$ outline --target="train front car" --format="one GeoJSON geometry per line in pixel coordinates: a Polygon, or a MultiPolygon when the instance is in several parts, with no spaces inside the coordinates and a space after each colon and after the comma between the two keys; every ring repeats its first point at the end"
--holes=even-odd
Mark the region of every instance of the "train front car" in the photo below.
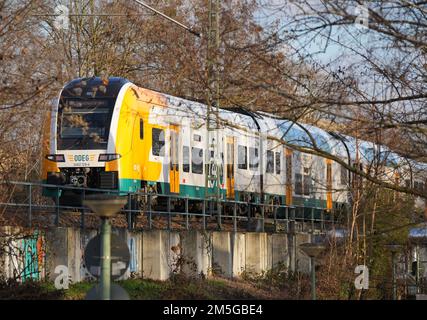
{"type": "MultiPolygon", "coordinates": [[[[107,79],[95,78],[73,80],[63,88],[58,102],[53,108],[50,121],[50,127],[47,131],[46,140],[43,179],[45,183],[54,185],[114,190],[118,188],[118,173],[117,165],[110,165],[122,156],[115,152],[115,136],[114,129],[120,102],[120,92],[128,82],[121,78],[111,78],[107,79]]],[[[80,203],[82,198],[82,191],[75,189],[66,189],[48,188],[43,191],[45,195],[60,199],[60,203],[66,205],[75,205],[80,203]]]]}

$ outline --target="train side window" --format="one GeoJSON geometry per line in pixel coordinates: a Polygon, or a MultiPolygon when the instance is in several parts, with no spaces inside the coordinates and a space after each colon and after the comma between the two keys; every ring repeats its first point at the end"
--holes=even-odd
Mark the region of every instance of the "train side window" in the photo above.
{"type": "Polygon", "coordinates": [[[192,173],[199,174],[203,174],[203,149],[194,147],[192,147],[192,173]]]}
{"type": "Polygon", "coordinates": [[[247,148],[248,147],[239,145],[238,148],[238,169],[247,169],[247,148]]]}
{"type": "Polygon", "coordinates": [[[183,172],[189,172],[190,170],[190,160],[189,147],[187,146],[183,146],[183,172]]]}
{"type": "Polygon", "coordinates": [[[277,175],[280,175],[281,171],[281,154],[280,152],[276,152],[275,155],[275,161],[276,169],[275,171],[277,175]]]}
{"type": "Polygon", "coordinates": [[[255,170],[257,170],[259,165],[259,159],[258,148],[249,147],[249,168],[254,171],[255,170]]]}
{"type": "Polygon", "coordinates": [[[295,194],[302,195],[303,193],[302,175],[298,173],[296,173],[295,176],[295,194]]]}
{"type": "Polygon", "coordinates": [[[266,173],[274,173],[274,152],[270,150],[267,150],[267,158],[266,169],[266,173]]]}
{"type": "Polygon", "coordinates": [[[142,118],[140,120],[140,129],[139,131],[141,141],[144,137],[144,125],[143,127],[144,122],[142,118]]]}
{"type": "Polygon", "coordinates": [[[303,178],[303,194],[307,196],[309,196],[311,192],[311,176],[309,175],[304,175],[303,178]]]}
{"type": "Polygon", "coordinates": [[[165,135],[164,130],[156,128],[152,128],[152,154],[156,156],[164,156],[165,152],[165,135]]]}

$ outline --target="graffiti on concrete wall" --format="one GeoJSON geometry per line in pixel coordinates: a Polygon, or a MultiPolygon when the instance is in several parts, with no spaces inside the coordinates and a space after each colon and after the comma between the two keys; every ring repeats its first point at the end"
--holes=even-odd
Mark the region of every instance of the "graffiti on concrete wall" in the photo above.
{"type": "Polygon", "coordinates": [[[130,257],[129,270],[131,273],[135,273],[138,271],[137,268],[137,262],[138,264],[137,257],[137,253],[136,242],[134,237],[129,237],[128,240],[128,246],[130,254],[130,257]]]}
{"type": "Polygon", "coordinates": [[[9,276],[21,281],[36,280],[42,279],[45,275],[45,267],[46,247],[44,234],[37,230],[30,234],[24,235],[15,235],[10,237],[10,241],[7,242],[7,248],[5,248],[5,252],[7,252],[8,260],[8,266],[6,266],[10,271],[9,276]]]}
{"type": "Polygon", "coordinates": [[[37,280],[41,279],[42,274],[44,265],[45,252],[44,243],[44,239],[42,233],[35,231],[33,235],[32,235],[27,238],[22,239],[22,247],[24,263],[22,273],[22,279],[25,280],[30,279],[37,280]]]}

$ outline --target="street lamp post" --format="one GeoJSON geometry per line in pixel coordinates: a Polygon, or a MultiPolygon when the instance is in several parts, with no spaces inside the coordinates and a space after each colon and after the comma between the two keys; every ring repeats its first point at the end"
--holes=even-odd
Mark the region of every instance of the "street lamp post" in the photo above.
{"type": "Polygon", "coordinates": [[[385,247],[391,252],[392,264],[392,292],[393,296],[392,299],[395,300],[397,299],[397,293],[396,274],[396,266],[395,259],[396,253],[400,250],[401,246],[397,244],[391,243],[390,244],[386,244],[385,247]]]}
{"type": "Polygon", "coordinates": [[[126,197],[107,195],[89,195],[82,203],[87,206],[102,219],[101,228],[101,251],[100,255],[101,265],[101,275],[100,279],[101,295],[102,300],[111,300],[111,225],[109,219],[117,214],[126,203],[127,201],[126,197]]]}
{"type": "Polygon", "coordinates": [[[299,248],[310,258],[311,272],[311,292],[312,300],[316,300],[316,282],[315,265],[316,259],[325,249],[325,244],[321,243],[304,243],[299,246],[299,248]]]}

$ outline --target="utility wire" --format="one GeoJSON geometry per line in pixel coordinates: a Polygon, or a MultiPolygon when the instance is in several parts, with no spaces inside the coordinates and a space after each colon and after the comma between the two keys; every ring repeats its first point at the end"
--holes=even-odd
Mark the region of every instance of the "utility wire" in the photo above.
{"type": "Polygon", "coordinates": [[[195,31],[189,27],[179,22],[163,13],[159,11],[148,5],[142,1],[138,0],[134,0],[135,2],[149,10],[176,24],[187,31],[200,38],[201,36],[201,34],[200,33],[195,31]]]}

